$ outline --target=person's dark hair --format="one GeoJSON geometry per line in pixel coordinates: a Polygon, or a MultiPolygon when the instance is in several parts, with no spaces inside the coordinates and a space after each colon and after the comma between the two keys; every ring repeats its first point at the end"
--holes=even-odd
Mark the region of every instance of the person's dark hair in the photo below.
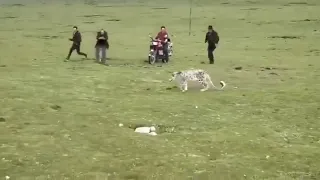
{"type": "Polygon", "coordinates": [[[209,25],[208,28],[210,30],[212,30],[213,29],[212,25],[209,25]]]}
{"type": "Polygon", "coordinates": [[[73,28],[78,29],[78,27],[77,26],[73,26],[73,28]]]}
{"type": "Polygon", "coordinates": [[[165,26],[161,26],[161,30],[163,28],[165,28],[165,26]]]}

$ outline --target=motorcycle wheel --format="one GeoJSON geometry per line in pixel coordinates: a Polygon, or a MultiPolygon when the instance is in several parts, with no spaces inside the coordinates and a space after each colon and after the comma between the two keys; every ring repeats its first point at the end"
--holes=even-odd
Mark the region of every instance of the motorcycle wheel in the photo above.
{"type": "Polygon", "coordinates": [[[149,60],[148,58],[149,64],[154,64],[156,60],[156,57],[154,56],[149,56],[149,60]]]}

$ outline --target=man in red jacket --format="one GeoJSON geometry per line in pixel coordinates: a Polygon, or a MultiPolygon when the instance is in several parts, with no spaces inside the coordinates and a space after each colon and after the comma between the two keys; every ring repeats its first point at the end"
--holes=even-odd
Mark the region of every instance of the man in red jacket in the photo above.
{"type": "Polygon", "coordinates": [[[168,62],[169,60],[168,45],[168,34],[166,30],[165,26],[161,26],[161,30],[157,35],[155,39],[159,39],[161,42],[163,46],[163,50],[165,58],[165,61],[168,62]]]}

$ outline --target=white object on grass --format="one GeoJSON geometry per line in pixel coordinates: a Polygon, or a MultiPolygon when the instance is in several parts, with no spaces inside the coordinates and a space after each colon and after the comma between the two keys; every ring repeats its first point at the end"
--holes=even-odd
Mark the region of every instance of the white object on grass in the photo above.
{"type": "Polygon", "coordinates": [[[11,178],[9,176],[5,176],[5,179],[8,180],[11,178]]]}
{"type": "Polygon", "coordinates": [[[154,126],[151,126],[150,128],[150,132],[155,132],[156,130],[154,126]]]}
{"type": "Polygon", "coordinates": [[[149,135],[156,136],[158,134],[155,132],[150,132],[149,135]]]}
{"type": "Polygon", "coordinates": [[[124,125],[121,123],[120,122],[119,127],[122,127],[124,125]]]}
{"type": "Polygon", "coordinates": [[[150,127],[139,127],[135,129],[135,132],[142,133],[150,133],[151,131],[150,132],[150,127]]]}
{"type": "Polygon", "coordinates": [[[152,127],[139,127],[135,129],[135,132],[148,134],[152,132],[155,132],[156,130],[154,126],[150,126],[152,127]]]}

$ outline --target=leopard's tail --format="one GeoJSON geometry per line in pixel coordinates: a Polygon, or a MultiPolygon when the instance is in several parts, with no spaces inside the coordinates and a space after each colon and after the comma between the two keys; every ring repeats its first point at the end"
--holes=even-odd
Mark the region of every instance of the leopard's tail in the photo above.
{"type": "Polygon", "coordinates": [[[225,88],[226,84],[224,81],[220,81],[220,83],[221,87],[219,88],[216,87],[211,80],[210,76],[208,79],[212,87],[216,89],[223,90],[225,88]]]}
{"type": "Polygon", "coordinates": [[[221,89],[220,87],[221,90],[225,88],[224,87],[226,86],[226,83],[223,81],[220,81],[221,89]]]}

